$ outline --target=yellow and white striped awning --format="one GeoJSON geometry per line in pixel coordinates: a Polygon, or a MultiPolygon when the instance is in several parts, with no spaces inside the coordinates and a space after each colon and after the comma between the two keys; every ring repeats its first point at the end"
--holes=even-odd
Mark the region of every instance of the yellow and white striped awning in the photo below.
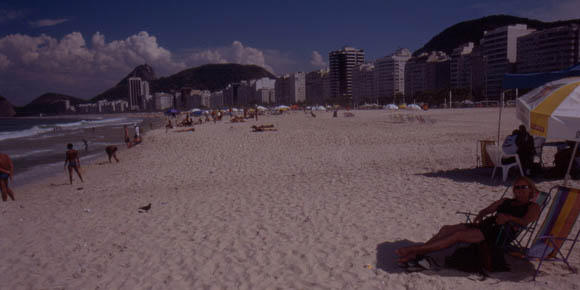
{"type": "Polygon", "coordinates": [[[522,121],[532,135],[553,138],[580,141],[580,77],[573,77],[553,81],[531,91],[518,99],[516,103],[516,110],[517,118],[522,121]]]}

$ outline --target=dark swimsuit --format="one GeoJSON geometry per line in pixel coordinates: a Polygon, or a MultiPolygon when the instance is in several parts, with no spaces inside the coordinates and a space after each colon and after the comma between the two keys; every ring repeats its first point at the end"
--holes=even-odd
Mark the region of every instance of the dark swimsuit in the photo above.
{"type": "MultiPolygon", "coordinates": [[[[494,245],[497,241],[502,225],[497,225],[495,222],[495,216],[484,219],[479,225],[475,226],[480,229],[484,236],[487,243],[494,245]]],[[[525,204],[517,205],[512,204],[517,200],[513,199],[507,199],[497,208],[497,213],[501,213],[520,218],[526,215],[531,202],[525,204]]],[[[508,229],[511,233],[506,236],[513,236],[512,234],[518,229],[510,226],[508,229]]]]}

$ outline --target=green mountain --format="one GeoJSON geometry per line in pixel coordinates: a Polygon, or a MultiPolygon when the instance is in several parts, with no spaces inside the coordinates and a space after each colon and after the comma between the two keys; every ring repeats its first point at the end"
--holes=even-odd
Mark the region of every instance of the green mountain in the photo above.
{"type": "Polygon", "coordinates": [[[565,21],[548,22],[544,22],[536,20],[506,15],[495,15],[467,21],[456,24],[446,29],[434,37],[421,48],[414,52],[413,55],[418,55],[424,52],[437,51],[443,51],[450,55],[454,49],[464,43],[473,42],[477,45],[482,37],[485,30],[492,30],[499,27],[516,24],[525,24],[530,28],[540,30],[570,24],[580,24],[580,19],[569,20],[565,21]]]}
{"type": "Polygon", "coordinates": [[[25,116],[42,114],[45,115],[53,115],[65,113],[62,110],[61,100],[69,100],[70,105],[76,105],[86,103],[89,101],[82,99],[66,95],[55,93],[45,93],[35,99],[30,103],[22,107],[17,107],[15,108],[17,116],[25,116]]]}
{"type": "Polygon", "coordinates": [[[151,67],[147,65],[142,65],[137,67],[114,87],[109,89],[90,100],[95,101],[103,99],[113,100],[121,98],[128,99],[128,78],[134,76],[139,77],[149,82],[150,92],[169,92],[181,89],[183,87],[190,87],[195,89],[215,91],[225,88],[228,84],[239,82],[245,80],[258,79],[264,77],[275,78],[275,76],[261,67],[254,65],[226,64],[208,64],[197,67],[187,69],[170,76],[157,79],[151,67]]]}

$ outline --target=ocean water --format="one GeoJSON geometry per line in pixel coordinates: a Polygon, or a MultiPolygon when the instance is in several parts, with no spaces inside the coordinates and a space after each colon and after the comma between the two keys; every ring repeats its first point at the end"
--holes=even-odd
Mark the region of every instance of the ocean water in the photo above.
{"type": "MultiPolygon", "coordinates": [[[[15,169],[15,175],[14,186],[19,186],[38,178],[55,175],[64,172],[64,162],[67,143],[72,143],[75,149],[79,151],[81,165],[85,162],[100,156],[106,156],[103,149],[109,145],[117,145],[121,149],[125,148],[123,126],[128,125],[130,137],[134,135],[134,125],[139,124],[141,132],[145,132],[153,122],[158,124],[159,120],[131,117],[102,116],[104,117],[85,118],[0,118],[0,152],[8,154],[14,163],[15,169]],[[86,147],[83,139],[87,141],[86,147]]],[[[54,183],[61,183],[67,180],[58,179],[54,183]]]]}

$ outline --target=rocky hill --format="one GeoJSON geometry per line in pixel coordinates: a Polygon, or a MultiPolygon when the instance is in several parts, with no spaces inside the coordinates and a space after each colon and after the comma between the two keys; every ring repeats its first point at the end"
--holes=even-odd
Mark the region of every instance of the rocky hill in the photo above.
{"type": "Polygon", "coordinates": [[[128,99],[128,79],[131,77],[138,77],[150,83],[157,79],[154,71],[152,67],[146,64],[138,66],[126,76],[116,85],[91,99],[92,102],[104,99],[112,100],[121,98],[128,99]]]}
{"type": "Polygon", "coordinates": [[[11,117],[15,115],[16,113],[12,104],[2,96],[0,96],[0,117],[11,117]]]}
{"type": "Polygon", "coordinates": [[[120,98],[124,99],[128,99],[128,78],[135,76],[140,78],[149,82],[151,92],[170,92],[174,90],[178,90],[183,87],[190,87],[195,89],[215,91],[225,88],[228,84],[238,82],[242,80],[248,80],[266,77],[275,78],[275,76],[261,67],[254,65],[226,64],[208,64],[182,71],[170,76],[157,79],[152,67],[145,65],[138,66],[114,87],[105,91],[92,99],[91,101],[106,99],[111,100],[120,98]]]}
{"type": "Polygon", "coordinates": [[[37,115],[41,114],[46,115],[51,115],[62,114],[62,107],[60,101],[65,100],[69,100],[70,105],[76,105],[86,103],[89,101],[82,99],[66,95],[55,93],[45,93],[35,99],[30,103],[22,107],[17,107],[16,112],[18,116],[22,116],[37,115]]]}
{"type": "Polygon", "coordinates": [[[173,90],[177,90],[184,86],[191,87],[195,89],[214,91],[224,89],[228,84],[238,82],[245,80],[258,79],[264,77],[275,78],[275,76],[261,67],[256,65],[224,64],[209,64],[185,70],[165,78],[161,78],[153,83],[153,88],[157,91],[163,91],[167,92],[173,90]]]}
{"type": "Polygon", "coordinates": [[[478,46],[480,40],[483,36],[484,31],[489,30],[508,25],[519,24],[525,24],[530,28],[538,30],[561,26],[574,23],[580,25],[580,19],[552,22],[544,22],[536,20],[506,15],[495,15],[467,21],[456,24],[446,29],[434,37],[421,48],[414,52],[413,55],[418,55],[424,52],[435,51],[443,51],[450,55],[455,48],[464,43],[473,42],[478,46]]]}

